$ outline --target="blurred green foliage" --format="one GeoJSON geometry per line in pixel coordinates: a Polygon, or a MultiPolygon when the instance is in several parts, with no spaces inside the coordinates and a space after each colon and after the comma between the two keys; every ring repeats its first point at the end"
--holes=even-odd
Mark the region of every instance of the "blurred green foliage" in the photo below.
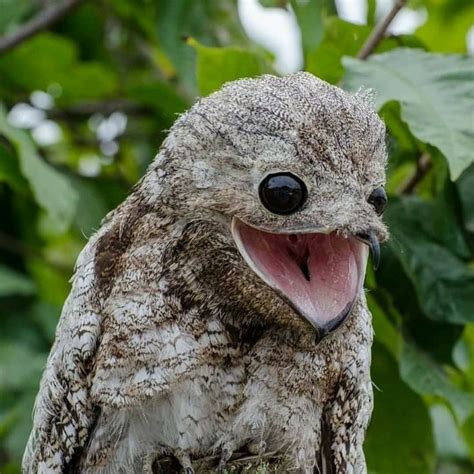
{"type": "MultiPolygon", "coordinates": [[[[229,0],[104,0],[82,3],[56,24],[0,56],[0,472],[17,473],[30,426],[33,401],[78,253],[105,214],[121,201],[146,169],[177,114],[183,112],[198,95],[209,94],[227,80],[273,72],[273,56],[247,39],[238,19],[236,2],[229,0]],[[34,125],[15,122],[19,104],[32,104],[40,118],[34,125]],[[46,125],[60,137],[47,143],[37,129],[46,125]]],[[[412,0],[410,7],[426,9],[427,21],[412,34],[384,38],[366,62],[354,58],[372,30],[375,19],[375,0],[368,1],[367,27],[338,19],[334,3],[326,0],[289,1],[301,27],[305,69],[349,90],[370,87],[377,91],[376,105],[388,127],[390,156],[387,186],[391,201],[385,216],[393,237],[383,249],[381,270],[367,275],[368,298],[374,317],[373,381],[376,387],[375,410],[365,446],[370,473],[469,473],[474,468],[474,70],[472,57],[466,56],[466,34],[474,19],[474,3],[466,0],[412,0]]],[[[42,1],[2,0],[0,12],[0,34],[12,34],[42,7],[42,1]]],[[[285,1],[261,0],[266,7],[289,7],[285,1]]]]}

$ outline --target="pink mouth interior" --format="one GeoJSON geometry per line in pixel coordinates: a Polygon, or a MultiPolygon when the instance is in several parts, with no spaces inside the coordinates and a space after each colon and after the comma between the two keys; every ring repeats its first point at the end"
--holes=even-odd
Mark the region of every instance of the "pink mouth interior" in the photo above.
{"type": "Polygon", "coordinates": [[[247,262],[260,277],[280,294],[299,312],[317,328],[330,330],[341,322],[350,311],[358,292],[362,286],[368,250],[364,244],[353,238],[345,238],[334,233],[326,234],[317,233],[301,234],[276,234],[258,230],[234,218],[233,233],[240,251],[247,262]]]}

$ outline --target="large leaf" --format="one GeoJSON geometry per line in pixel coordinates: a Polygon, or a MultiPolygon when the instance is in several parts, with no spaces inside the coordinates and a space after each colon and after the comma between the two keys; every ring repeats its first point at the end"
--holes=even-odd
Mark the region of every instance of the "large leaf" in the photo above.
{"type": "Polygon", "coordinates": [[[429,204],[415,198],[407,198],[391,204],[386,213],[386,219],[390,227],[392,236],[389,246],[396,255],[416,290],[419,304],[426,316],[439,321],[458,323],[474,322],[474,271],[442,244],[442,238],[438,241],[428,233],[430,222],[433,218],[429,204]]]}
{"type": "Polygon", "coordinates": [[[391,100],[398,100],[401,104],[402,118],[409,126],[414,135],[423,141],[437,147],[447,159],[452,179],[457,179],[464,169],[474,162],[474,130],[472,126],[472,110],[474,110],[474,63],[471,58],[459,55],[445,55],[433,54],[418,50],[401,48],[386,53],[372,56],[366,62],[350,58],[344,58],[343,62],[347,70],[345,83],[348,88],[355,91],[362,86],[376,89],[378,107],[391,100]]]}
{"type": "MultiPolygon", "coordinates": [[[[342,60],[343,56],[356,56],[372,30],[371,26],[354,24],[340,19],[336,16],[325,18],[323,22],[324,32],[324,38],[318,47],[312,50],[306,58],[307,62],[306,70],[331,83],[337,83],[342,77],[344,73],[344,68],[342,64],[342,60]]],[[[383,52],[394,48],[401,45],[413,47],[421,44],[414,38],[410,36],[401,36],[396,38],[387,38],[380,42],[376,48],[376,52],[383,52]]]]}
{"type": "Polygon", "coordinates": [[[448,401],[461,424],[467,420],[474,412],[474,394],[461,390],[451,382],[445,372],[437,365],[424,353],[411,343],[405,343],[401,354],[400,363],[400,373],[402,378],[413,390],[422,395],[434,395],[448,401]]]}
{"type": "Polygon", "coordinates": [[[21,170],[23,175],[28,181],[36,201],[49,215],[59,229],[66,229],[73,218],[76,209],[77,199],[77,194],[72,188],[66,177],[44,162],[38,154],[36,149],[28,135],[25,131],[15,128],[8,123],[5,111],[0,104],[0,134],[5,136],[7,140],[11,143],[16,150],[21,170]]]}
{"type": "Polygon", "coordinates": [[[422,400],[400,379],[395,361],[383,347],[377,343],[373,346],[372,367],[372,377],[375,387],[375,408],[364,445],[369,473],[397,474],[401,472],[408,474],[432,474],[434,465],[434,445],[431,432],[431,424],[427,410],[422,400]]]}
{"type": "Polygon", "coordinates": [[[236,47],[216,48],[203,46],[193,39],[189,39],[188,43],[195,48],[197,55],[197,75],[199,90],[202,95],[206,95],[218,89],[226,82],[241,78],[254,77],[266,73],[271,72],[271,68],[265,58],[252,51],[242,49],[236,47]]]}

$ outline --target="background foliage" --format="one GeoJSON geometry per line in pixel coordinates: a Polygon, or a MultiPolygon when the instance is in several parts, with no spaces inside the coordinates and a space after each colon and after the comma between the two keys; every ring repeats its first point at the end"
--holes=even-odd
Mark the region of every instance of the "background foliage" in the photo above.
{"type": "MultiPolygon", "coordinates": [[[[123,199],[151,161],[176,114],[185,110],[197,95],[210,93],[226,81],[273,71],[273,56],[248,40],[238,20],[236,3],[229,0],[103,0],[82,2],[54,25],[0,55],[0,472],[16,473],[30,427],[33,401],[77,255],[106,212],[123,199]],[[30,122],[24,120],[26,106],[30,122]]],[[[376,386],[375,411],[365,444],[369,470],[374,473],[472,473],[474,456],[474,78],[473,60],[466,55],[466,34],[474,17],[474,4],[468,0],[414,0],[409,6],[427,9],[427,20],[414,34],[385,37],[366,61],[354,58],[374,27],[375,0],[369,0],[367,25],[355,25],[339,19],[333,2],[320,0],[290,1],[301,27],[305,69],[351,91],[367,85],[378,92],[376,105],[388,126],[390,155],[387,188],[391,201],[385,216],[393,238],[384,246],[381,269],[375,274],[369,270],[366,284],[377,338],[373,350],[373,379],[376,386]]],[[[49,2],[17,0],[0,1],[0,35],[12,34],[49,2]]],[[[286,1],[262,0],[264,6],[285,7],[286,1]]]]}

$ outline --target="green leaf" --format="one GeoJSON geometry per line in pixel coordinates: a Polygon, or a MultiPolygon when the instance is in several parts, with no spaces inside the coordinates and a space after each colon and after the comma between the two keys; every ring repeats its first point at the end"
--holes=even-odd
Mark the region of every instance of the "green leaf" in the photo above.
{"type": "Polygon", "coordinates": [[[402,118],[409,126],[412,132],[417,138],[438,148],[447,159],[452,180],[457,179],[465,168],[474,162],[474,131],[470,119],[474,105],[474,95],[472,85],[474,78],[474,64],[471,58],[458,55],[446,55],[432,54],[419,50],[401,48],[386,53],[372,56],[365,62],[351,58],[344,58],[343,62],[347,70],[345,81],[347,88],[354,91],[362,86],[372,88],[377,92],[377,103],[378,107],[391,100],[400,101],[402,118]]]}
{"type": "Polygon", "coordinates": [[[88,100],[101,99],[113,96],[116,91],[118,86],[116,77],[105,65],[93,62],[87,63],[80,63],[72,65],[69,74],[65,72],[57,79],[62,87],[62,93],[58,100],[59,104],[72,103],[88,100]]]}
{"type": "Polygon", "coordinates": [[[42,336],[51,344],[53,343],[59,318],[61,311],[61,307],[55,306],[42,301],[40,301],[32,305],[31,310],[31,318],[41,329],[42,336]]]}
{"type": "Polygon", "coordinates": [[[474,414],[462,425],[462,434],[465,440],[470,453],[471,461],[474,462],[474,414]]]}
{"type": "Polygon", "coordinates": [[[0,264],[0,297],[15,295],[31,295],[35,293],[35,286],[30,278],[6,266],[0,264]]]}
{"type": "Polygon", "coordinates": [[[280,8],[285,9],[287,6],[287,0],[259,0],[259,2],[263,7],[270,8],[280,8]]]}
{"type": "Polygon", "coordinates": [[[202,95],[207,95],[217,90],[226,82],[241,78],[255,77],[265,73],[271,72],[271,68],[265,59],[254,52],[235,47],[217,48],[203,46],[193,39],[189,39],[188,42],[197,52],[197,75],[199,90],[202,95]]]}
{"type": "Polygon", "coordinates": [[[456,424],[452,414],[446,406],[441,404],[435,404],[429,408],[433,422],[433,428],[437,450],[437,451],[441,457],[451,459],[456,458],[460,459],[468,457],[468,449],[456,424]]]}
{"type": "Polygon", "coordinates": [[[7,182],[15,191],[24,192],[28,190],[28,184],[27,182],[21,173],[19,166],[18,161],[11,151],[9,150],[0,142],[0,182],[7,182]]]}
{"type": "Polygon", "coordinates": [[[174,88],[166,82],[158,81],[142,74],[138,73],[127,82],[126,91],[130,98],[142,104],[149,106],[155,110],[166,119],[170,121],[170,125],[175,121],[176,114],[184,112],[190,105],[182,96],[178,94],[174,88]]]}
{"type": "MultiPolygon", "coordinates": [[[[0,434],[2,439],[3,451],[8,453],[8,457],[19,465],[21,461],[32,426],[32,412],[39,379],[35,377],[35,387],[29,387],[17,395],[10,408],[0,420],[0,434]]],[[[20,474],[21,471],[14,470],[8,471],[2,465],[2,474],[7,474],[8,472],[20,474]]],[[[28,360],[23,362],[28,363],[32,363],[28,360]]]]}
{"type": "MultiPolygon", "coordinates": [[[[35,280],[38,294],[41,300],[51,305],[61,307],[70,291],[70,285],[64,273],[50,266],[44,265],[44,263],[31,259],[28,263],[28,269],[34,279],[35,280]]],[[[68,275],[68,278],[72,273],[72,267],[71,271],[68,275]]]]}
{"type": "Polygon", "coordinates": [[[102,196],[95,185],[96,183],[85,179],[75,178],[72,182],[74,188],[80,197],[75,218],[75,224],[82,234],[86,236],[92,235],[100,226],[101,221],[109,210],[102,196]]]}
{"type": "Polygon", "coordinates": [[[291,5],[296,16],[300,28],[302,40],[303,52],[305,57],[319,45],[323,37],[324,30],[323,13],[326,2],[319,0],[291,0],[291,5]]]}
{"type": "Polygon", "coordinates": [[[187,91],[194,96],[196,84],[196,78],[192,72],[195,68],[195,57],[193,52],[182,38],[191,37],[196,38],[199,42],[209,45],[217,46],[235,43],[245,47],[248,41],[243,31],[238,17],[237,2],[233,1],[209,0],[160,0],[157,23],[158,35],[161,46],[170,59],[187,91]]]}
{"type": "MultiPolygon", "coordinates": [[[[458,256],[464,259],[469,259],[471,253],[461,228],[462,222],[462,215],[460,198],[457,191],[456,184],[451,181],[448,176],[448,172],[443,170],[443,172],[438,174],[441,188],[435,198],[433,208],[433,219],[427,223],[431,229],[431,235],[438,236],[440,242],[444,244],[448,249],[458,256]]],[[[443,164],[446,162],[439,160],[443,164]]]]}
{"type": "MultiPolygon", "coordinates": [[[[307,61],[306,70],[316,75],[322,79],[334,84],[338,83],[344,73],[344,68],[342,62],[343,56],[356,56],[359,51],[370,34],[372,30],[371,26],[354,24],[343,20],[337,17],[329,17],[324,19],[324,37],[320,45],[307,56],[307,61]]],[[[397,47],[402,45],[413,47],[413,45],[420,47],[419,41],[410,36],[400,36],[395,38],[388,38],[383,40],[377,47],[376,52],[383,52],[397,47]]]]}
{"type": "Polygon", "coordinates": [[[457,182],[458,190],[461,203],[464,224],[466,228],[470,233],[474,234],[474,205],[473,207],[474,199],[474,165],[471,165],[461,176],[457,182]]]}
{"type": "Polygon", "coordinates": [[[427,20],[415,33],[432,51],[454,53],[465,53],[467,48],[466,35],[473,24],[474,14],[474,6],[471,1],[465,2],[464,6],[459,0],[455,2],[443,1],[426,1],[427,13],[427,20]],[[449,34],[439,34],[443,31],[449,31],[449,34]],[[453,4],[457,4],[458,8],[452,8],[453,4]]]}
{"type": "Polygon", "coordinates": [[[46,90],[53,84],[59,86],[60,94],[57,99],[59,103],[73,103],[79,100],[105,98],[115,94],[117,87],[117,79],[110,67],[98,62],[79,62],[76,44],[64,37],[50,33],[41,33],[0,58],[0,72],[2,79],[14,89],[20,88],[28,91],[39,90],[46,90]]]}
{"type": "Polygon", "coordinates": [[[410,474],[432,474],[434,467],[434,445],[431,432],[431,422],[426,408],[420,397],[409,388],[399,377],[396,363],[387,351],[380,344],[375,343],[373,347],[372,366],[372,379],[375,386],[374,397],[374,410],[364,446],[369,473],[399,474],[402,466],[403,473],[410,474]]]}
{"type": "Polygon", "coordinates": [[[0,390],[7,390],[22,391],[29,387],[36,388],[44,368],[46,359],[46,355],[35,352],[31,350],[25,345],[2,342],[0,349],[0,390]]]}
{"type": "Polygon", "coordinates": [[[28,181],[36,201],[49,215],[59,228],[65,230],[69,225],[75,213],[77,201],[77,193],[72,189],[68,179],[50,166],[45,163],[38,154],[31,140],[26,132],[22,130],[14,128],[8,123],[5,111],[0,103],[0,134],[3,134],[16,150],[22,174],[28,181]]]}
{"type": "Polygon", "coordinates": [[[384,345],[385,347],[395,359],[399,358],[402,348],[402,337],[398,330],[391,324],[384,310],[373,295],[369,293],[367,296],[367,300],[370,311],[372,315],[372,320],[375,338],[378,342],[384,345]]]}
{"type": "Polygon", "coordinates": [[[419,304],[426,316],[435,320],[461,324],[474,321],[474,273],[465,263],[432,237],[428,232],[430,223],[432,219],[432,207],[418,198],[405,198],[389,205],[385,217],[392,234],[389,244],[390,249],[395,253],[403,268],[415,288],[419,304]]]}
{"type": "Polygon", "coordinates": [[[474,413],[474,394],[466,392],[460,389],[451,382],[444,371],[430,359],[428,355],[422,352],[414,345],[409,343],[405,343],[403,349],[400,360],[400,373],[402,378],[413,390],[421,395],[433,395],[441,398],[449,402],[458,420],[462,423],[466,421],[468,417],[474,413]]]}
{"type": "Polygon", "coordinates": [[[306,70],[331,83],[337,83],[343,75],[344,71],[341,60],[344,55],[355,56],[370,33],[371,28],[367,26],[353,24],[340,19],[337,17],[329,17],[324,22],[324,38],[320,46],[307,57],[307,63],[306,70]]]}

